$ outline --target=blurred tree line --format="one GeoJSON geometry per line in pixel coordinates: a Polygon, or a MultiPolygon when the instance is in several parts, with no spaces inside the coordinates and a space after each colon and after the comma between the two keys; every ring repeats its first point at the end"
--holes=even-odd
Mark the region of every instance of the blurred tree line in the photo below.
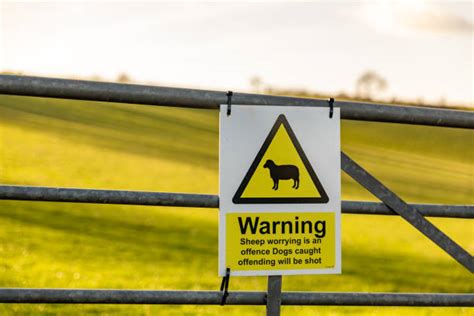
{"type": "Polygon", "coordinates": [[[446,104],[446,100],[443,96],[437,103],[427,104],[421,97],[414,100],[405,100],[394,96],[390,98],[382,98],[383,94],[389,87],[388,81],[384,77],[371,69],[362,73],[357,79],[355,83],[355,93],[352,94],[344,91],[342,91],[334,95],[321,92],[311,91],[304,89],[289,89],[275,88],[270,85],[266,85],[262,79],[258,76],[251,77],[249,82],[252,89],[255,93],[280,95],[293,96],[312,98],[334,98],[338,100],[365,102],[376,102],[392,104],[433,107],[443,107],[456,108],[466,110],[466,107],[449,105],[446,104]]]}

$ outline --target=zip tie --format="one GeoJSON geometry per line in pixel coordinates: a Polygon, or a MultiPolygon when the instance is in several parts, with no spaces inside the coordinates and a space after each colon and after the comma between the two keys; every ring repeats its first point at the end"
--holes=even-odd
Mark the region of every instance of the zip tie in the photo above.
{"type": "Polygon", "coordinates": [[[232,91],[228,91],[226,95],[227,95],[227,116],[230,116],[231,114],[232,97],[233,93],[232,91]]]}
{"type": "Polygon", "coordinates": [[[220,306],[224,306],[226,302],[226,300],[229,294],[228,292],[228,288],[230,280],[230,268],[226,268],[226,275],[223,277],[220,289],[221,293],[223,291],[221,302],[220,306]]]}
{"type": "Polygon", "coordinates": [[[332,118],[333,116],[333,112],[334,104],[333,106],[334,102],[334,98],[330,98],[328,101],[330,111],[329,112],[329,118],[332,118]]]}

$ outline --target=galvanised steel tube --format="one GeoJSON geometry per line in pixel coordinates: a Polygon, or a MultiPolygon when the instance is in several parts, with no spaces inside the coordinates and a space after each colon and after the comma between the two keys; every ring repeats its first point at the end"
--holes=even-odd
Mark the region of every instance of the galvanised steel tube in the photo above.
{"type": "Polygon", "coordinates": [[[448,236],[432,223],[425,218],[422,213],[417,210],[414,206],[408,204],[366,170],[358,164],[342,151],[341,154],[341,160],[342,170],[347,174],[393,210],[447,253],[472,273],[474,273],[474,263],[472,255],[456,242],[448,236]]]}
{"type": "Polygon", "coordinates": [[[453,294],[431,293],[329,293],[307,292],[284,292],[282,295],[282,305],[326,305],[349,306],[439,306],[474,306],[474,294],[453,294]]]}
{"type": "MultiPolygon", "coordinates": [[[[0,94],[98,101],[170,106],[205,108],[217,109],[219,105],[227,102],[226,92],[138,85],[75,80],[58,79],[24,76],[0,75],[0,94]]],[[[341,108],[341,118],[345,119],[439,126],[463,128],[474,128],[474,112],[427,108],[423,107],[400,106],[342,101],[336,101],[333,105],[341,108]]],[[[263,105],[308,106],[324,107],[328,106],[327,100],[241,93],[234,93],[231,100],[235,104],[263,105]]]]}
{"type": "MultiPolygon", "coordinates": [[[[27,289],[5,288],[0,290],[0,303],[22,303],[35,304],[39,303],[56,304],[181,304],[204,305],[220,305],[222,293],[218,291],[158,291],[136,290],[100,290],[66,289],[27,289]]],[[[281,305],[324,305],[347,306],[468,306],[474,306],[474,294],[402,293],[327,293],[321,292],[282,292],[281,305]]],[[[225,305],[265,305],[267,293],[263,292],[230,291],[225,305]]]]}
{"type": "Polygon", "coordinates": [[[178,193],[154,192],[115,190],[80,189],[72,188],[38,187],[32,186],[14,186],[0,185],[0,199],[9,200],[43,201],[58,202],[92,203],[103,204],[119,204],[142,205],[164,206],[193,207],[218,208],[218,196],[213,195],[178,193]]]}
{"type": "MultiPolygon", "coordinates": [[[[222,293],[218,291],[164,291],[142,290],[95,290],[73,289],[33,289],[5,288],[0,290],[0,303],[37,303],[60,304],[182,304],[205,305],[217,305],[221,303],[222,293]]],[[[264,305],[266,292],[245,292],[230,292],[226,302],[227,305],[264,305]]]]}
{"type": "MultiPolygon", "coordinates": [[[[25,186],[0,185],[0,200],[15,200],[38,201],[110,204],[147,205],[156,206],[193,207],[215,208],[219,208],[219,197],[215,195],[157,192],[84,189],[25,186]]],[[[447,205],[425,204],[411,204],[419,210],[424,216],[462,218],[474,218],[474,205],[447,205]]],[[[391,215],[398,215],[384,204],[375,202],[342,201],[342,212],[350,214],[391,215]]]]}
{"type": "MultiPolygon", "coordinates": [[[[424,216],[435,217],[465,218],[474,218],[474,205],[454,205],[432,204],[409,204],[419,210],[424,216]]],[[[388,215],[398,215],[383,203],[373,202],[345,201],[342,201],[342,212],[347,214],[388,215]]]]}
{"type": "Polygon", "coordinates": [[[459,128],[474,129],[474,111],[465,111],[413,106],[387,105],[380,104],[345,101],[333,102],[341,107],[341,119],[381,122],[409,124],[459,128]]]}

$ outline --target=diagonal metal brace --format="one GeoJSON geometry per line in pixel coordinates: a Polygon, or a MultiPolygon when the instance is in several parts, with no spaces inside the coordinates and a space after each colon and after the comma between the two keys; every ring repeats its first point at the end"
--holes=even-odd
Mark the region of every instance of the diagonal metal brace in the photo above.
{"type": "Polygon", "coordinates": [[[355,162],[343,152],[341,152],[341,159],[342,169],[350,176],[385,204],[391,209],[402,217],[426,236],[472,273],[474,273],[474,261],[472,256],[465,250],[430,222],[414,207],[405,202],[373,176],[355,162]]]}

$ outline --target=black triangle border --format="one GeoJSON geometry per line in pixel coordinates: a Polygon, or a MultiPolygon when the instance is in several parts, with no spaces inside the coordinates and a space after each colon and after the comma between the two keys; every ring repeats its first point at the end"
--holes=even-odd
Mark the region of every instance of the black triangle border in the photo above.
{"type": "Polygon", "coordinates": [[[290,125],[284,114],[280,114],[277,119],[250,167],[231,201],[235,204],[307,204],[311,203],[318,204],[329,203],[329,198],[307,158],[290,125]],[[289,136],[304,165],[321,196],[319,197],[301,197],[267,198],[243,198],[241,197],[251,178],[272,141],[281,125],[284,125],[289,136]]]}

